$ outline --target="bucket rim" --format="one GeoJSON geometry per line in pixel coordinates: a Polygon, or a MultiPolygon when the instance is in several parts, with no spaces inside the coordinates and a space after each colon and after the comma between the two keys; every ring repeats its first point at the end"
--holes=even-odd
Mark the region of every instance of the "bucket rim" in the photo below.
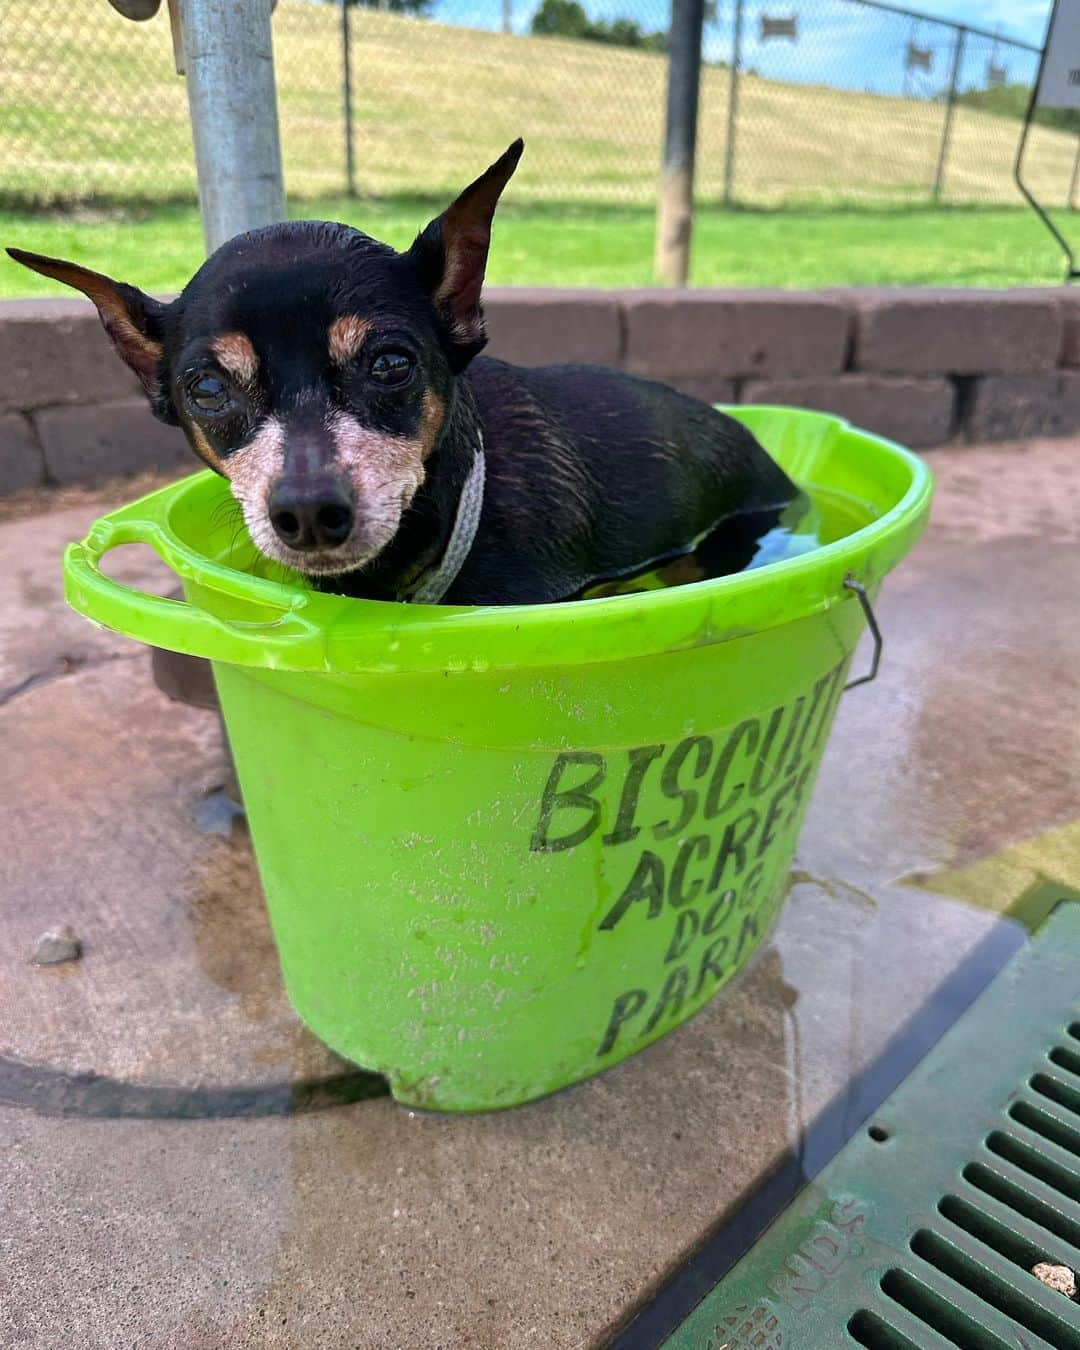
{"type": "Polygon", "coordinates": [[[715,405],[742,422],[773,416],[825,439],[907,473],[907,486],[896,501],[868,524],[810,552],[739,573],[661,590],[532,605],[450,606],[362,600],[310,591],[299,585],[257,577],[204,556],[175,532],[170,516],[182,499],[221,478],[208,469],[188,476],[99,519],[82,542],[69,545],[64,556],[65,593],[72,607],[97,623],[156,646],[244,666],[327,673],[457,672],[531,666],[569,666],[626,659],[733,639],[824,612],[836,604],[855,602],[844,582],[857,579],[873,594],[885,573],[909,551],[925,524],[932,490],[932,473],[921,459],[893,441],[855,427],[839,416],[776,405],[715,405]],[[97,566],[106,551],[129,542],[149,544],[185,584],[185,602],[149,595],[116,582],[97,566]]]}

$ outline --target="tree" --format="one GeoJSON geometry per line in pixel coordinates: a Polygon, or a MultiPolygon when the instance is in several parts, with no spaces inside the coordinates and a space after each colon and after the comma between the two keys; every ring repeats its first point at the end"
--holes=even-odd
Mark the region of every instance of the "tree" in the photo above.
{"type": "Polygon", "coordinates": [[[573,38],[587,38],[590,25],[582,5],[575,0],[544,0],[533,16],[531,23],[531,32],[535,35],[561,36],[573,38]]]}
{"type": "MultiPolygon", "coordinates": [[[[1024,120],[1030,99],[1030,86],[1014,83],[998,86],[967,90],[957,95],[957,102],[995,115],[1024,120]]],[[[1080,110],[1036,108],[1033,115],[1033,122],[1080,134],[1080,110]]]]}
{"type": "Polygon", "coordinates": [[[667,42],[666,33],[645,33],[635,21],[620,16],[610,20],[590,20],[578,0],[543,0],[531,21],[531,32],[535,35],[557,36],[661,52],[666,50],[667,42]]]}

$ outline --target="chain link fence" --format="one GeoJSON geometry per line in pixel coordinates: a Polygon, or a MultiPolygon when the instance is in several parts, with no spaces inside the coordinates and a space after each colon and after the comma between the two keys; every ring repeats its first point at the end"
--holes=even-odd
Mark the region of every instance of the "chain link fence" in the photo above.
{"type": "MultiPolygon", "coordinates": [[[[655,199],[664,113],[668,3],[647,0],[382,0],[383,8],[316,0],[280,0],[273,21],[286,185],[293,198],[319,199],[344,195],[441,199],[465,183],[517,134],[524,134],[530,147],[514,185],[517,200],[649,206],[655,199]]],[[[704,32],[697,194],[702,203],[1019,203],[1011,169],[1039,56],[1034,47],[862,0],[712,0],[704,32]]],[[[0,0],[0,205],[126,206],[196,198],[184,81],[175,73],[166,7],[147,23],[127,21],[102,0],[0,0]]],[[[1028,143],[1026,173],[1039,197],[1053,205],[1074,205],[1080,137],[1069,127],[1039,125],[1028,143]]]]}

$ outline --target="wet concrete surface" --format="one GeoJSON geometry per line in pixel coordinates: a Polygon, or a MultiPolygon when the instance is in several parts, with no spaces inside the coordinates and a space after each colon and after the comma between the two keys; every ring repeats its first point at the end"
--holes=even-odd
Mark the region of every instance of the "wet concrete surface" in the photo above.
{"type": "MultiPolygon", "coordinates": [[[[145,648],[90,624],[63,604],[58,564],[65,542],[81,536],[100,508],[82,505],[0,526],[0,726],[5,759],[18,767],[17,786],[0,804],[5,851],[0,925],[7,954],[0,1053],[27,1064],[144,1087],[228,1089],[342,1073],[342,1064],[297,1025],[274,976],[273,946],[247,839],[230,846],[206,831],[205,808],[228,776],[215,716],[165,700],[153,684],[145,648]],[[81,961],[44,971],[25,962],[43,931],[70,924],[84,945],[81,961]]],[[[112,573],[129,585],[164,593],[176,582],[145,548],[118,549],[112,573]]]]}
{"type": "MultiPolygon", "coordinates": [[[[799,1145],[807,1125],[872,1063],[969,955],[1014,920],[1000,916],[1033,886],[1080,886],[1080,634],[1071,618],[1080,579],[1074,485],[1080,480],[1080,444],[1050,441],[1024,447],[964,447],[931,456],[940,486],[930,534],[886,585],[878,609],[888,644],[881,678],[842,700],[779,927],[751,967],[700,1015],[652,1048],[585,1085],[496,1117],[448,1118],[407,1112],[385,1097],[330,1104],[363,1086],[299,1024],[284,1000],[246,833],[236,824],[227,836],[194,828],[199,806],[224,778],[215,716],[170,703],[153,686],[145,653],[67,613],[59,593],[60,548],[126,489],[0,525],[4,672],[0,740],[15,774],[0,806],[5,855],[0,911],[0,1230],[7,1245],[0,1313],[0,1345],[104,1347],[575,1347],[598,1344],[799,1145]],[[29,964],[38,936],[67,923],[84,942],[82,959],[50,968],[29,964]],[[329,1087],[283,1115],[295,1083],[329,1087]]],[[[168,578],[132,556],[126,579],[165,588],[168,578]]]]}

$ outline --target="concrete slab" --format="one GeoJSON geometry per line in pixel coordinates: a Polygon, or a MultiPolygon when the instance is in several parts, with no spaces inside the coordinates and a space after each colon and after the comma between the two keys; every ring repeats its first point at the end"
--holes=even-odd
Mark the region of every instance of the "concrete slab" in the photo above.
{"type": "MultiPolygon", "coordinates": [[[[990,933],[1015,895],[954,880],[1022,844],[1025,870],[992,874],[1080,882],[1066,846],[1080,781],[1078,635],[1061,608],[1080,583],[1077,525],[1068,508],[1080,447],[1056,442],[1020,450],[960,448],[932,456],[941,484],[935,521],[923,545],[887,586],[878,610],[888,645],[880,681],[844,698],[809,818],[789,901],[770,943],[738,983],[678,1032],[602,1077],[543,1102],[493,1117],[445,1118],[406,1112],[384,1098],[279,1116],[280,1102],[247,1102],[253,1116],[230,1116],[229,1087],[332,1075],[340,1068],[297,1025],[283,1003],[246,840],[198,833],[191,807],[222,771],[214,716],[171,704],[155,691],[141,658],[88,668],[22,692],[0,709],[0,735],[19,768],[17,799],[0,822],[12,853],[0,922],[4,1050],[0,1114],[10,1289],[0,1305],[0,1344],[169,1347],[576,1347],[597,1344],[805,1138],[805,1125],[888,1048],[899,1028],[990,933]],[[54,1082],[89,1068],[141,1095],[144,1119],[108,1118],[108,1095],[31,1090],[27,1067],[54,1082]],[[87,942],[81,962],[45,969],[24,964],[39,931],[67,921],[87,942]],[[180,1119],[195,1098],[208,1118],[180,1119]]],[[[56,526],[39,529],[40,576],[55,576],[56,526]]]]}
{"type": "Polygon", "coordinates": [[[0,709],[0,735],[15,763],[34,767],[0,806],[0,829],[5,839],[5,886],[0,901],[0,930],[7,955],[0,1054],[69,1075],[95,1074],[119,1083],[171,1088],[237,1088],[341,1072],[341,1064],[302,1029],[285,1002],[276,971],[271,939],[247,837],[233,841],[195,829],[197,807],[223,780],[226,772],[216,717],[166,701],[152,683],[145,653],[133,651],[127,657],[33,689],[0,709]],[[44,970],[28,963],[41,931],[70,924],[84,946],[80,961],[44,970]]]}
{"type": "MultiPolygon", "coordinates": [[[[159,480],[142,478],[133,484],[115,484],[107,490],[60,492],[37,491],[14,497],[5,502],[0,533],[0,705],[29,681],[39,682],[67,674],[75,670],[139,652],[137,646],[103,629],[98,629],[69,609],[63,600],[60,570],[63,551],[68,542],[82,538],[97,515],[160,484],[159,480]]],[[[147,546],[131,545],[110,553],[109,572],[127,584],[162,595],[176,586],[175,579],[147,546]]]]}
{"type": "MultiPolygon", "coordinates": [[[[206,802],[228,777],[216,715],[170,702],[154,687],[146,648],[81,619],[63,601],[60,573],[62,548],[115,501],[103,494],[73,506],[9,521],[0,530],[0,732],[8,762],[20,766],[19,789],[0,798],[0,832],[6,841],[0,929],[7,954],[0,1053],[41,1071],[32,1088],[37,1094],[63,1091],[57,1076],[89,1075],[129,1088],[169,1091],[278,1087],[341,1075],[343,1064],[302,1028],[283,997],[249,843],[238,826],[235,839],[208,832],[229,822],[207,818],[206,802]],[[42,931],[71,924],[83,945],[81,961],[44,970],[28,963],[42,931]]],[[[175,587],[175,578],[146,547],[132,546],[110,554],[109,572],[131,585],[162,594],[175,587]]],[[[86,1098],[86,1084],[67,1084],[67,1093],[86,1098]]]]}

